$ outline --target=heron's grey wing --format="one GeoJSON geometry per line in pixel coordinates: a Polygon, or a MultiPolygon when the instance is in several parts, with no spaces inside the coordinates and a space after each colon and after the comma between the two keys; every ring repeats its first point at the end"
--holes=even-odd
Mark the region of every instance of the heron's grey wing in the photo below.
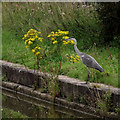
{"type": "Polygon", "coordinates": [[[82,62],[88,67],[92,67],[93,69],[94,63],[94,59],[88,55],[86,54],[82,54],[81,57],[82,62]]]}
{"type": "Polygon", "coordinates": [[[88,67],[90,67],[98,70],[102,72],[104,70],[102,68],[94,58],[87,54],[84,53],[81,55],[81,59],[84,64],[88,67]]]}

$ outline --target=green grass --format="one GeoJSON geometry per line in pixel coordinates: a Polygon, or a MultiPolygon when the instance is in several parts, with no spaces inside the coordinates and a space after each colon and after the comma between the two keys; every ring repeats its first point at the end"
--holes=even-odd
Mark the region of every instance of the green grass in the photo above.
{"type": "MultiPolygon", "coordinates": [[[[108,47],[96,47],[94,44],[94,46],[87,50],[82,51],[94,57],[103,68],[105,72],[101,73],[98,71],[91,68],[90,70],[91,70],[90,82],[96,82],[103,83],[114,86],[114,87],[118,87],[118,48],[112,47],[111,46],[109,51],[108,47]],[[110,53],[111,51],[112,61],[110,58],[110,53]]],[[[25,48],[24,42],[20,38],[15,36],[12,32],[5,30],[3,30],[2,37],[2,59],[10,62],[24,64],[25,62],[25,65],[32,69],[34,69],[34,65],[36,62],[36,60],[34,56],[30,51],[25,48]],[[24,63],[23,62],[24,60],[24,63]]],[[[72,63],[66,59],[65,55],[68,54],[76,54],[74,51],[73,47],[69,47],[71,48],[67,48],[64,52],[63,50],[63,55],[64,59],[63,60],[61,69],[60,74],[66,75],[70,77],[76,78],[82,81],[85,81],[87,78],[87,69],[86,67],[81,61],[77,63],[72,63]]],[[[56,60],[54,60],[58,58],[56,58],[52,61],[53,65],[53,68],[55,68],[56,60]]],[[[47,63],[43,66],[45,67],[47,72],[49,72],[47,63]]],[[[79,45],[79,42],[78,43],[79,45]]],[[[41,63],[42,65],[42,62],[41,63]]]]}
{"type": "Polygon", "coordinates": [[[3,31],[2,38],[2,43],[3,41],[2,46],[2,59],[16,63],[24,64],[23,63],[22,59],[23,61],[24,59],[24,61],[28,67],[29,66],[31,65],[31,62],[33,62],[35,58],[34,57],[31,53],[31,52],[28,51],[24,45],[24,41],[20,41],[22,40],[18,38],[13,34],[10,34],[12,33],[8,31],[3,31]]]}
{"type": "Polygon", "coordinates": [[[2,118],[29,118],[27,116],[22,114],[18,112],[16,112],[12,110],[7,108],[3,108],[2,113],[2,118]]]}

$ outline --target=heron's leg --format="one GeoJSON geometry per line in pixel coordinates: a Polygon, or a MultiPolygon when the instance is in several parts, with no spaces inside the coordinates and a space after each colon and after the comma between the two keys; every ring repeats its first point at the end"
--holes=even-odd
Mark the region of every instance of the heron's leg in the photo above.
{"type": "Polygon", "coordinates": [[[90,71],[88,67],[87,66],[88,72],[88,77],[86,83],[87,84],[89,80],[90,75],[90,71]]]}

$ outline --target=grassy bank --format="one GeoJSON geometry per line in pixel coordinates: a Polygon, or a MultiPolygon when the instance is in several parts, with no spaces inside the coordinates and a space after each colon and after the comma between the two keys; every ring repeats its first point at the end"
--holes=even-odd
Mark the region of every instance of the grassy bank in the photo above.
{"type": "Polygon", "coordinates": [[[7,108],[3,108],[2,113],[2,119],[10,118],[8,119],[13,118],[29,118],[26,116],[21,114],[21,113],[13,111],[13,110],[7,108]]]}
{"type": "MultiPolygon", "coordinates": [[[[94,57],[103,68],[105,72],[104,73],[100,73],[100,72],[95,70],[91,68],[91,72],[90,81],[93,82],[98,82],[103,83],[117,87],[118,87],[118,48],[114,47],[110,47],[106,46],[102,47],[96,47],[96,45],[92,45],[88,50],[82,50],[82,52],[84,52],[94,57]]],[[[23,64],[27,66],[31,69],[34,69],[34,64],[36,64],[36,59],[33,54],[32,52],[31,52],[27,49],[26,48],[23,41],[18,37],[16,37],[13,33],[9,31],[3,30],[3,36],[2,55],[2,59],[8,61],[12,62],[17,63],[23,64]]],[[[69,55],[76,54],[73,48],[73,46],[72,46],[64,51],[63,52],[63,59],[60,74],[66,75],[70,77],[77,78],[82,81],[85,81],[87,78],[87,69],[85,65],[80,61],[80,62],[73,63],[69,61],[66,57],[66,54],[71,54],[69,55]]],[[[52,64],[53,69],[55,69],[55,65],[57,64],[55,59],[53,59],[52,64]]],[[[50,72],[48,68],[48,64],[45,64],[44,67],[46,72],[50,72]]],[[[42,65],[42,60],[40,64],[42,65]]],[[[49,60],[48,63],[50,62],[49,60]]],[[[79,45],[79,42],[78,43],[79,45]]]]}

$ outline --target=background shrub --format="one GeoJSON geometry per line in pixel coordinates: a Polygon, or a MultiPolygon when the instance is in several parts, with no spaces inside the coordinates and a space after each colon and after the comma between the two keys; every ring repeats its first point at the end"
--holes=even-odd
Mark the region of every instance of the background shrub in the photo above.
{"type": "Polygon", "coordinates": [[[101,21],[102,27],[101,35],[104,39],[104,43],[108,44],[112,43],[114,45],[118,45],[118,42],[120,42],[120,2],[115,2],[117,3],[112,2],[110,3],[99,3],[98,6],[99,10],[98,8],[99,17],[101,21]]]}

